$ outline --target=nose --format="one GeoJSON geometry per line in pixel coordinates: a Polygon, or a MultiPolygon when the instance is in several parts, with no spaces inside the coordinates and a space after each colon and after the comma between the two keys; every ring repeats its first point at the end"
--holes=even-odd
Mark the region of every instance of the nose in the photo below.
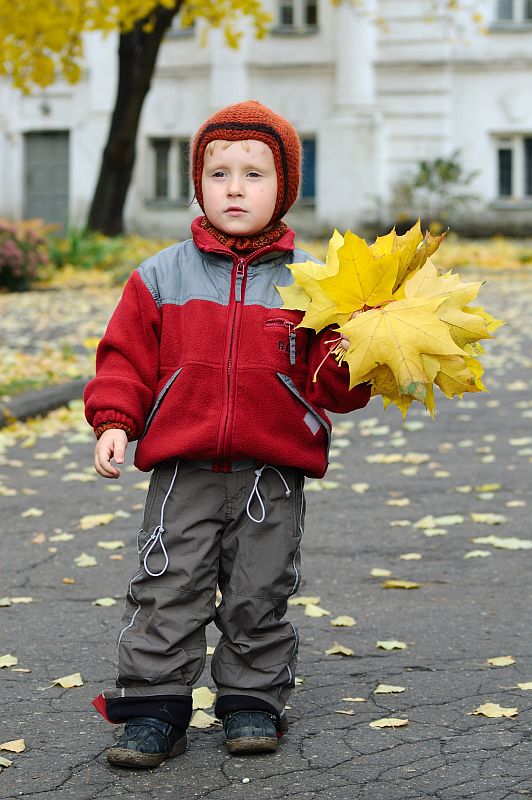
{"type": "Polygon", "coordinates": [[[231,196],[241,196],[243,191],[243,184],[240,176],[236,175],[231,175],[228,181],[227,186],[227,194],[231,196]]]}

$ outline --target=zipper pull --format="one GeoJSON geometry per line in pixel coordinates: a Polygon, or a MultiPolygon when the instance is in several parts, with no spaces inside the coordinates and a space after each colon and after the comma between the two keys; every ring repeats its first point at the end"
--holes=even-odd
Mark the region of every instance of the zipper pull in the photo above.
{"type": "Polygon", "coordinates": [[[296,361],[296,334],[293,326],[290,322],[288,325],[289,335],[289,356],[291,365],[295,365],[296,361]]]}
{"type": "Polygon", "coordinates": [[[236,302],[241,302],[241,296],[242,284],[245,272],[245,262],[243,259],[239,259],[237,263],[236,279],[235,286],[235,298],[236,302]]]}

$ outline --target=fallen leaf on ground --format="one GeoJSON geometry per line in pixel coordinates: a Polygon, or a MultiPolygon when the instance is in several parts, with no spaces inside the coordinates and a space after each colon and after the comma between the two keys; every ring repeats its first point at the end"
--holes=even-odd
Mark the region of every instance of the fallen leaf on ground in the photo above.
{"type": "Polygon", "coordinates": [[[33,602],[33,597],[20,596],[18,597],[12,597],[8,598],[12,604],[28,604],[32,602],[33,602]]]}
{"type": "Polygon", "coordinates": [[[116,517],[113,513],[104,513],[102,514],[90,515],[86,515],[81,518],[79,522],[79,527],[84,530],[88,530],[96,527],[108,524],[116,517]]]}
{"type": "Polygon", "coordinates": [[[483,557],[487,557],[491,556],[491,552],[490,551],[482,550],[472,550],[474,551],[469,551],[462,556],[467,559],[472,558],[483,557]]]}
{"type": "Polygon", "coordinates": [[[479,537],[472,539],[472,542],[476,544],[490,544],[495,547],[500,549],[515,550],[523,550],[532,548],[532,540],[524,539],[520,539],[516,537],[498,537],[494,535],[491,535],[486,537],[479,537]]]}
{"type": "Polygon", "coordinates": [[[42,544],[46,542],[46,535],[42,532],[37,532],[33,537],[31,541],[34,544],[42,544]]]}
{"type": "Polygon", "coordinates": [[[75,538],[74,535],[66,532],[62,532],[53,536],[50,536],[49,541],[54,542],[64,542],[69,541],[75,538]]]}
{"type": "Polygon", "coordinates": [[[305,609],[304,613],[306,616],[315,617],[330,616],[330,612],[322,608],[317,605],[310,603],[305,604],[305,609]]]}
{"type": "Polygon", "coordinates": [[[363,494],[365,492],[370,488],[369,484],[361,482],[359,483],[355,483],[351,484],[351,489],[355,492],[359,494],[363,494]]]}
{"type": "Polygon", "coordinates": [[[335,710],[334,714],[335,713],[345,715],[349,715],[351,716],[355,714],[356,713],[352,710],[335,710]]]}
{"type": "Polygon", "coordinates": [[[5,668],[16,665],[18,662],[18,658],[10,654],[6,654],[0,657],[0,668],[5,668]]]}
{"type": "Polygon", "coordinates": [[[113,550],[120,549],[125,547],[125,542],[121,540],[113,540],[109,541],[101,541],[97,542],[97,547],[107,550],[113,550]]]}
{"type": "Polygon", "coordinates": [[[306,606],[304,605],[311,604],[316,605],[320,603],[321,597],[301,596],[296,596],[288,599],[288,605],[301,605],[306,606]]]}
{"type": "Polygon", "coordinates": [[[80,672],[69,675],[53,680],[51,686],[60,686],[65,689],[79,687],[84,685],[80,672]]]}
{"type": "Polygon", "coordinates": [[[62,579],[62,583],[66,585],[73,585],[76,583],[75,579],[67,577],[65,577],[62,579]]]}
{"type": "Polygon", "coordinates": [[[384,641],[377,641],[376,646],[381,649],[387,650],[388,651],[396,649],[407,649],[407,644],[401,641],[395,640],[386,640],[384,641]]]}
{"type": "Polygon", "coordinates": [[[402,507],[407,506],[410,504],[410,500],[407,498],[391,498],[387,500],[386,501],[386,505],[393,506],[402,507]]]}
{"type": "Polygon", "coordinates": [[[349,648],[343,646],[336,642],[335,642],[333,646],[325,651],[325,655],[332,655],[336,654],[344,656],[354,656],[354,651],[349,648]]]}
{"type": "Polygon", "coordinates": [[[78,482],[90,482],[97,481],[97,477],[90,474],[84,473],[80,473],[72,472],[68,473],[61,478],[62,482],[69,482],[73,481],[78,482]]]}
{"type": "Polygon", "coordinates": [[[515,717],[518,713],[517,707],[509,708],[502,707],[498,704],[489,702],[478,707],[473,713],[475,715],[480,715],[492,718],[515,717]]]}
{"type": "Polygon", "coordinates": [[[79,567],[92,567],[97,565],[97,561],[94,557],[87,554],[83,553],[74,559],[75,564],[79,567]]]}
{"type": "Polygon", "coordinates": [[[394,728],[403,726],[407,725],[409,721],[408,719],[392,718],[383,718],[369,723],[369,726],[373,728],[381,728],[390,727],[394,728]]]}
{"type": "Polygon", "coordinates": [[[387,577],[391,575],[392,573],[390,570],[381,568],[372,568],[371,573],[370,573],[372,577],[387,577]]]}
{"type": "Polygon", "coordinates": [[[12,761],[6,758],[0,756],[0,771],[3,769],[10,767],[13,763],[12,761]]]}
{"type": "Polygon", "coordinates": [[[405,589],[407,590],[421,588],[422,584],[414,582],[403,580],[388,580],[383,583],[382,587],[386,589],[405,589]]]}
{"type": "Polygon", "coordinates": [[[487,659],[487,663],[493,666],[500,667],[508,666],[512,665],[516,663],[516,659],[510,655],[502,657],[496,657],[487,659]]]}
{"type": "Polygon", "coordinates": [[[356,620],[352,616],[346,615],[341,615],[330,621],[330,625],[341,627],[350,627],[356,625],[356,620]]]}
{"type": "Polygon", "coordinates": [[[193,709],[204,709],[211,708],[214,703],[216,695],[207,686],[194,688],[192,692],[193,709]]]}
{"type": "Polygon", "coordinates": [[[473,522],[483,524],[496,525],[505,523],[508,520],[503,515],[492,513],[488,513],[472,512],[470,515],[473,522]]]}
{"type": "Polygon", "coordinates": [[[38,508],[32,507],[25,510],[27,511],[22,512],[20,516],[24,518],[36,517],[40,517],[44,514],[44,510],[38,508]]]}
{"type": "Polygon", "coordinates": [[[532,681],[529,682],[519,683],[518,682],[517,687],[523,690],[532,690],[532,681]]]}
{"type": "Polygon", "coordinates": [[[109,597],[104,597],[96,600],[91,604],[95,606],[110,607],[116,605],[117,601],[113,598],[109,597]]]}
{"type": "Polygon", "coordinates": [[[207,646],[206,651],[206,655],[213,655],[215,650],[215,647],[211,646],[207,646]]]}
{"type": "Polygon", "coordinates": [[[19,739],[10,741],[0,744],[0,751],[5,751],[17,753],[23,752],[25,749],[25,739],[19,739]]]}
{"type": "Polygon", "coordinates": [[[210,727],[216,724],[217,722],[216,718],[207,714],[203,710],[197,709],[193,715],[189,724],[190,727],[197,728],[201,729],[210,727]]]}
{"type": "Polygon", "coordinates": [[[414,552],[410,553],[401,554],[399,557],[400,559],[409,561],[410,560],[421,560],[422,558],[422,554],[414,552]]]}
{"type": "Polygon", "coordinates": [[[343,700],[341,701],[350,702],[367,702],[366,698],[358,697],[345,697],[341,699],[343,700]]]}
{"type": "Polygon", "coordinates": [[[376,688],[373,693],[378,694],[397,693],[401,693],[405,691],[405,687],[399,686],[389,685],[383,684],[379,684],[376,688]]]}

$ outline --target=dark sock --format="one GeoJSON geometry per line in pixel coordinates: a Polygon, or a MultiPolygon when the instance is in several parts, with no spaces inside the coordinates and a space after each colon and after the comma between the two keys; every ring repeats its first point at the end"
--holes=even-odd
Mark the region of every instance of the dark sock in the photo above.
{"type": "Polygon", "coordinates": [[[275,715],[278,725],[280,717],[280,714],[274,707],[264,700],[252,696],[238,695],[224,695],[216,701],[215,709],[215,713],[218,718],[222,719],[224,715],[237,711],[263,711],[267,713],[275,715]]]}
{"type": "Polygon", "coordinates": [[[192,712],[192,698],[188,696],[164,695],[115,698],[106,701],[106,708],[109,719],[113,722],[126,722],[133,717],[152,717],[172,725],[185,731],[189,724],[192,712]]]}

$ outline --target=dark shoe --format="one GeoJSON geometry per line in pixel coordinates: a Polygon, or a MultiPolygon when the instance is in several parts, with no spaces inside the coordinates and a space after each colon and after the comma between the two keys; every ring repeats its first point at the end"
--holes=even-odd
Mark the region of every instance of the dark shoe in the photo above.
{"type": "Polygon", "coordinates": [[[271,752],[276,750],[278,742],[276,720],[275,715],[262,711],[237,711],[225,714],[223,721],[227,748],[230,753],[248,753],[271,752]]]}
{"type": "Polygon", "coordinates": [[[185,732],[173,726],[158,719],[149,717],[139,717],[128,720],[120,737],[114,746],[107,751],[107,760],[112,764],[130,767],[149,768],[158,766],[168,758],[176,756],[185,752],[187,745],[187,737],[185,732]]]}

